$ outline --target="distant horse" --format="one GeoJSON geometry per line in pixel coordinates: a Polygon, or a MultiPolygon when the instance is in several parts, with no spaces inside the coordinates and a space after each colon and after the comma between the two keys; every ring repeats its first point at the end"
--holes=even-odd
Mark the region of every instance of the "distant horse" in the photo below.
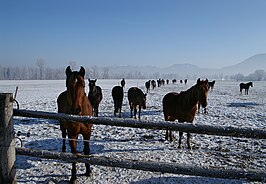
{"type": "Polygon", "coordinates": [[[157,81],[157,85],[159,88],[162,84],[162,83],[161,79],[158,79],[157,81]]]}
{"type": "Polygon", "coordinates": [[[166,84],[169,84],[169,79],[167,79],[166,82],[166,84]]]}
{"type": "Polygon", "coordinates": [[[125,81],[124,77],[121,81],[121,85],[124,89],[125,85],[125,81]]]}
{"type": "Polygon", "coordinates": [[[88,79],[89,83],[89,90],[88,99],[89,99],[94,110],[94,114],[97,118],[98,116],[99,103],[101,102],[102,98],[103,94],[102,96],[102,91],[101,87],[97,86],[96,87],[96,83],[97,79],[94,80],[88,79]]]}
{"type": "Polygon", "coordinates": [[[133,116],[132,112],[134,108],[134,117],[136,120],[137,107],[138,105],[139,109],[139,113],[138,118],[140,119],[141,108],[146,109],[146,94],[143,93],[142,90],[136,87],[131,87],[128,91],[128,99],[130,107],[131,113],[131,119],[133,116]]]}
{"type": "Polygon", "coordinates": [[[180,80],[181,85],[183,82],[183,80],[180,80]]]}
{"type": "Polygon", "coordinates": [[[208,82],[209,87],[207,88],[213,90],[215,82],[215,80],[211,82],[208,82]]]}
{"type": "MultiPolygon", "coordinates": [[[[84,80],[85,70],[82,66],[79,71],[71,71],[70,66],[66,67],[66,76],[67,74],[66,84],[67,90],[61,93],[57,99],[58,113],[63,113],[75,115],[86,116],[93,116],[93,109],[85,93],[85,84],[84,80]]],[[[89,156],[90,152],[90,147],[89,140],[90,142],[92,124],[85,124],[80,122],[70,121],[60,121],[60,128],[62,132],[63,142],[62,151],[65,152],[66,148],[65,143],[66,133],[68,134],[69,142],[71,149],[71,153],[78,154],[76,147],[76,139],[78,138],[78,134],[82,134],[84,140],[84,154],[89,156]]],[[[71,183],[75,183],[77,177],[76,174],[76,163],[74,162],[72,163],[71,178],[71,183]]],[[[86,172],[85,175],[88,176],[91,174],[90,164],[85,164],[86,168],[86,172]]]]}
{"type": "Polygon", "coordinates": [[[145,82],[145,86],[147,91],[147,94],[150,90],[151,80],[145,82]]]}
{"type": "Polygon", "coordinates": [[[175,79],[173,79],[172,82],[174,84],[178,81],[175,79]]]}
{"type": "Polygon", "coordinates": [[[155,80],[152,80],[151,82],[152,88],[153,90],[156,86],[156,84],[155,80]]]}
{"type": "Polygon", "coordinates": [[[187,83],[187,79],[184,80],[185,86],[187,83]]]}
{"type": "Polygon", "coordinates": [[[240,83],[240,91],[242,95],[242,90],[245,89],[245,94],[248,95],[248,91],[250,86],[253,87],[253,83],[251,82],[247,82],[249,83],[244,84],[246,83],[240,83]]]}
{"type": "MultiPolygon", "coordinates": [[[[187,122],[192,123],[194,119],[197,110],[197,106],[199,102],[203,107],[207,107],[208,85],[208,80],[202,81],[198,79],[196,84],[186,91],[182,91],[182,92],[178,94],[179,93],[172,92],[165,95],[163,99],[163,107],[164,117],[166,121],[174,121],[177,119],[179,123],[180,122],[187,122]]],[[[166,130],[166,140],[170,139],[172,142],[173,138],[171,130],[166,130]]],[[[187,144],[189,149],[191,149],[190,140],[190,133],[187,133],[187,144]]],[[[181,148],[181,141],[183,133],[184,132],[179,132],[179,143],[178,147],[181,148]]]]}
{"type": "Polygon", "coordinates": [[[123,100],[124,95],[123,92],[123,87],[121,86],[114,86],[112,89],[112,95],[114,103],[114,116],[116,116],[116,113],[119,113],[119,117],[121,117],[121,112],[123,100]]]}

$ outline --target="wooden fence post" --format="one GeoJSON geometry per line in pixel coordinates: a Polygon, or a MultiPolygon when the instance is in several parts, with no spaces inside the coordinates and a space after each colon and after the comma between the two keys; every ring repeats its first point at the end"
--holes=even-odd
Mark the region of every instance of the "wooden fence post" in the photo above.
{"type": "Polygon", "coordinates": [[[15,145],[13,119],[13,102],[12,93],[0,93],[0,183],[3,184],[15,184],[16,182],[16,175],[15,162],[16,156],[15,149],[15,145]]]}

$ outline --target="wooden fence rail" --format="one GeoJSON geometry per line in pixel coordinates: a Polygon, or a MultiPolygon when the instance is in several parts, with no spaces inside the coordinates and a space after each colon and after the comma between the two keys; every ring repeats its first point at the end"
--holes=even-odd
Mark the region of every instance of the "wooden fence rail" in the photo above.
{"type": "Polygon", "coordinates": [[[101,117],[77,116],[69,115],[58,113],[37,111],[23,110],[18,110],[14,109],[13,112],[14,116],[19,116],[28,117],[49,119],[77,121],[87,123],[107,125],[125,127],[141,128],[150,129],[159,129],[164,130],[168,129],[170,130],[187,132],[201,134],[214,135],[225,136],[240,137],[262,139],[266,139],[266,130],[257,128],[241,128],[230,126],[220,126],[208,125],[185,123],[174,123],[163,121],[158,121],[156,122],[144,120],[135,120],[131,118],[115,118],[101,117]]]}
{"type": "Polygon", "coordinates": [[[17,154],[31,156],[40,158],[63,160],[61,161],[72,162],[89,163],[93,165],[98,165],[112,167],[118,167],[122,168],[140,170],[156,172],[167,173],[179,174],[190,175],[194,175],[207,177],[211,177],[233,179],[241,179],[239,178],[255,181],[265,181],[266,177],[265,171],[249,170],[232,169],[228,169],[220,167],[199,167],[194,165],[184,164],[171,163],[161,162],[147,161],[131,160],[105,157],[89,156],[80,155],[78,156],[70,153],[54,152],[42,150],[35,150],[23,148],[16,148],[17,154]]]}

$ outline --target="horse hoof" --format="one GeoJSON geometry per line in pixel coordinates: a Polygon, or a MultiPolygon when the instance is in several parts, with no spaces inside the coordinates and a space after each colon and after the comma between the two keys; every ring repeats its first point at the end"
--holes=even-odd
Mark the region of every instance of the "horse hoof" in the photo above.
{"type": "Polygon", "coordinates": [[[91,177],[92,175],[92,170],[91,169],[87,169],[87,170],[84,174],[84,176],[91,177]]]}
{"type": "Polygon", "coordinates": [[[71,184],[77,184],[77,179],[75,178],[71,178],[70,181],[71,184]]]}

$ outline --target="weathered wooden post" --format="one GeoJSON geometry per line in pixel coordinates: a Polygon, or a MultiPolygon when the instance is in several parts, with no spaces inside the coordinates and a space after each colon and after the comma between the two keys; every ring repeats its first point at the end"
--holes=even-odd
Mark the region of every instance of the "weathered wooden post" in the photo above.
{"type": "Polygon", "coordinates": [[[15,145],[13,119],[13,102],[12,93],[0,93],[0,183],[3,184],[15,184],[16,182],[16,177],[15,162],[16,156],[15,149],[15,145]]]}

